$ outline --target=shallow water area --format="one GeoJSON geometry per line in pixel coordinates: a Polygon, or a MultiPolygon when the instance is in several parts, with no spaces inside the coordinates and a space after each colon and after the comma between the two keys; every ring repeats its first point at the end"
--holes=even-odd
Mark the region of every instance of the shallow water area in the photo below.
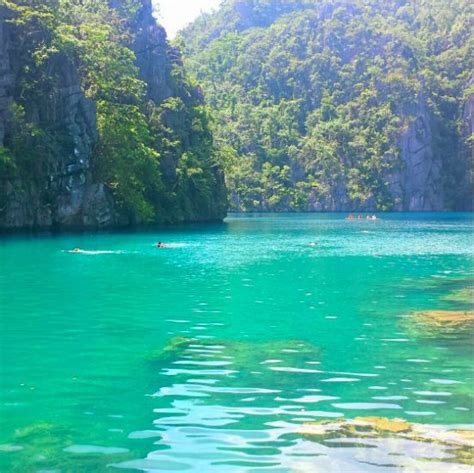
{"type": "Polygon", "coordinates": [[[0,239],[0,472],[80,471],[282,472],[342,471],[347,472],[472,472],[473,385],[472,306],[474,222],[471,214],[440,214],[382,214],[377,221],[347,221],[341,214],[305,215],[231,215],[224,224],[187,226],[149,231],[51,236],[10,236],[0,239]],[[350,422],[371,416],[383,419],[402,419],[414,427],[409,433],[379,428],[368,432],[350,422]],[[156,248],[157,240],[168,247],[156,248]]]}

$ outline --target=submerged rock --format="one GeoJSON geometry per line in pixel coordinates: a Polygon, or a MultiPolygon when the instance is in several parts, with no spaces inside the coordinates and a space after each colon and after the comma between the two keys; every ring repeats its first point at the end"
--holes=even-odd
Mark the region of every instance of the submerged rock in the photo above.
{"type": "Polygon", "coordinates": [[[433,338],[470,337],[473,328],[474,316],[474,312],[466,310],[425,310],[413,312],[409,315],[402,318],[400,322],[407,334],[412,338],[433,338]]]}
{"type": "Polygon", "coordinates": [[[146,355],[146,360],[152,363],[163,363],[174,359],[191,343],[192,339],[185,337],[177,336],[169,340],[165,347],[161,349],[155,350],[146,355]]]}
{"type": "Polygon", "coordinates": [[[73,444],[74,431],[67,426],[40,421],[30,424],[20,427],[13,433],[9,443],[0,445],[0,470],[15,473],[46,471],[77,472],[81,471],[94,472],[105,471],[109,462],[122,461],[129,457],[128,449],[112,446],[105,447],[99,446],[84,446],[73,444]]]}
{"type": "Polygon", "coordinates": [[[167,362],[180,358],[184,355],[189,358],[200,358],[201,354],[198,349],[211,350],[216,354],[225,351],[225,354],[232,357],[236,365],[240,365],[255,364],[256,360],[263,362],[267,361],[272,358],[280,357],[286,354],[291,354],[298,355],[300,358],[313,360],[320,352],[319,348],[307,342],[299,340],[278,340],[266,342],[257,342],[233,340],[225,340],[219,339],[205,340],[177,336],[170,339],[164,348],[150,353],[146,358],[151,362],[167,362]]]}
{"type": "Polygon", "coordinates": [[[367,437],[404,432],[408,432],[412,429],[411,424],[404,420],[399,418],[391,419],[382,417],[371,416],[367,417],[357,417],[352,420],[341,419],[334,421],[320,421],[303,424],[300,433],[307,437],[320,437],[323,439],[327,439],[342,435],[345,436],[351,436],[367,437]]]}
{"type": "Polygon", "coordinates": [[[442,297],[442,300],[450,302],[460,303],[468,305],[474,305],[474,286],[473,286],[463,288],[454,290],[442,297]]]}
{"type": "Polygon", "coordinates": [[[17,429],[14,434],[14,438],[19,441],[25,441],[30,445],[43,443],[48,444],[59,442],[67,442],[70,437],[71,432],[68,430],[60,426],[46,422],[37,422],[17,429]]]}
{"type": "Polygon", "coordinates": [[[367,423],[379,432],[389,432],[393,433],[406,432],[410,430],[410,425],[406,420],[396,418],[392,419],[381,417],[372,416],[374,417],[358,417],[354,420],[367,423]]]}
{"type": "Polygon", "coordinates": [[[321,349],[307,342],[299,340],[251,341],[220,339],[204,339],[175,337],[161,350],[150,354],[146,359],[153,369],[167,375],[209,374],[227,376],[226,388],[239,389],[251,386],[263,390],[273,390],[277,392],[296,382],[295,377],[299,377],[298,383],[300,387],[313,388],[312,380],[307,374],[318,373],[313,364],[318,363],[321,355],[321,349]],[[242,377],[246,379],[242,386],[242,377]],[[278,376],[274,375],[278,370],[278,376]]]}
{"type": "Polygon", "coordinates": [[[374,439],[384,437],[390,437],[394,439],[402,439],[429,444],[433,444],[447,449],[451,455],[449,462],[474,465],[474,430],[468,429],[453,429],[448,427],[426,424],[410,423],[403,419],[396,418],[392,419],[381,417],[357,417],[353,419],[339,419],[335,421],[323,421],[304,423],[297,432],[308,440],[319,442],[332,441],[336,439],[374,439]]]}
{"type": "Polygon", "coordinates": [[[415,312],[414,315],[417,321],[431,326],[450,327],[461,325],[474,321],[474,312],[468,311],[433,310],[423,311],[415,312]]]}

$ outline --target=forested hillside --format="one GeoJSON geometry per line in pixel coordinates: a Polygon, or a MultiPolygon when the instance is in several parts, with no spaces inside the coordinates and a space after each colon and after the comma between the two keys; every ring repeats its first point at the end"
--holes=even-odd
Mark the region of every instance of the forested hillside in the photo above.
{"type": "Polygon", "coordinates": [[[245,210],[458,210],[472,208],[472,173],[473,81],[471,73],[473,64],[472,6],[469,0],[264,0],[224,0],[218,12],[203,15],[181,33],[179,41],[185,52],[185,63],[203,87],[207,101],[215,116],[214,130],[219,146],[226,154],[226,173],[232,209],[245,210]]]}
{"type": "Polygon", "coordinates": [[[223,177],[209,125],[209,117],[200,89],[185,74],[179,52],[167,42],[165,31],[154,21],[151,0],[89,0],[0,0],[0,228],[39,227],[101,227],[147,223],[222,219],[226,212],[226,198],[223,177]]]}

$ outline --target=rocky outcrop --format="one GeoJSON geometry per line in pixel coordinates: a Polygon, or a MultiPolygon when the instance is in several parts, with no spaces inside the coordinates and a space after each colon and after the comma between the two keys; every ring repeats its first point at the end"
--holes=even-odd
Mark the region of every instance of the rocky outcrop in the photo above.
{"type": "MultiPolygon", "coordinates": [[[[8,152],[13,142],[17,141],[26,122],[47,133],[50,146],[41,160],[41,166],[35,167],[28,173],[0,173],[0,230],[45,228],[50,229],[79,228],[96,229],[130,224],[131,219],[120,214],[110,189],[95,176],[94,149],[98,143],[95,103],[84,96],[77,64],[64,55],[57,54],[48,59],[45,67],[48,80],[28,99],[21,98],[17,87],[26,54],[15,37],[21,27],[10,27],[2,16],[0,22],[0,149],[8,152]],[[12,103],[21,102],[24,111],[25,123],[16,123],[11,111],[12,103]]],[[[142,5],[131,25],[134,41],[132,48],[135,53],[141,79],[146,83],[148,90],[148,99],[157,104],[170,97],[182,95],[185,101],[201,97],[198,89],[193,90],[194,97],[188,96],[175,88],[171,72],[174,65],[182,66],[178,52],[168,44],[164,29],[158,25],[152,15],[151,0],[142,0],[142,5]]],[[[224,218],[226,212],[225,201],[225,188],[221,171],[216,168],[216,187],[213,191],[213,203],[207,208],[193,208],[189,214],[182,213],[176,220],[216,220],[224,218]]],[[[161,163],[165,180],[170,188],[175,185],[177,160],[171,161],[164,159],[161,163]]],[[[121,9],[121,2],[111,1],[110,6],[121,9]]],[[[35,164],[35,156],[30,156],[31,162],[35,164]]],[[[162,221],[158,214],[156,221],[162,221]]],[[[35,150],[34,144],[28,148],[35,150]]]]}
{"type": "Polygon", "coordinates": [[[9,54],[9,36],[1,11],[0,12],[0,144],[3,144],[5,133],[5,128],[7,112],[12,99],[12,93],[13,77],[11,69],[9,54]]]}
{"type": "Polygon", "coordinates": [[[473,211],[474,207],[474,157],[473,151],[474,127],[474,76],[472,76],[465,88],[467,92],[462,114],[461,131],[460,133],[461,139],[458,161],[464,164],[463,168],[462,177],[459,184],[459,190],[455,205],[457,210],[473,211]]]}
{"type": "Polygon", "coordinates": [[[404,131],[399,138],[400,162],[394,165],[394,170],[388,177],[389,187],[394,204],[394,210],[401,211],[425,211],[444,210],[444,197],[442,191],[443,186],[441,177],[442,167],[442,160],[434,151],[433,135],[431,119],[423,97],[419,97],[417,102],[412,105],[410,110],[406,110],[401,113],[402,119],[405,123],[404,131]]]}
{"type": "MultiPolygon", "coordinates": [[[[405,128],[398,138],[399,158],[395,157],[385,178],[387,182],[391,200],[393,204],[392,211],[435,211],[444,210],[444,199],[442,177],[443,162],[440,156],[435,153],[433,135],[433,124],[424,98],[420,96],[408,109],[398,112],[405,128]]],[[[345,176],[335,176],[326,196],[322,197],[315,193],[310,193],[309,204],[310,211],[341,211],[348,212],[367,211],[372,212],[377,210],[377,206],[374,196],[369,196],[365,201],[351,201],[348,194],[345,176]]]]}
{"type": "Polygon", "coordinates": [[[140,77],[147,85],[148,97],[156,103],[159,103],[168,98],[176,94],[176,91],[171,83],[170,76],[173,63],[182,66],[179,52],[169,45],[165,29],[158,25],[152,14],[152,6],[151,1],[147,0],[143,2],[143,7],[138,13],[135,24],[132,26],[136,32],[133,48],[136,56],[136,63],[140,72],[140,77]]]}
{"type": "MultiPolygon", "coordinates": [[[[113,224],[113,203],[102,184],[94,182],[91,170],[91,157],[98,138],[97,134],[95,104],[83,95],[76,67],[65,57],[59,56],[49,62],[48,67],[54,84],[35,100],[26,101],[24,108],[25,117],[36,126],[41,126],[56,137],[54,149],[48,151],[49,156],[40,169],[36,169],[29,175],[1,175],[1,188],[0,229],[79,227],[101,227],[113,224]]],[[[15,83],[21,66],[21,53],[18,49],[12,29],[2,16],[0,20],[0,146],[8,146],[14,139],[20,125],[14,123],[11,107],[16,97],[15,83]]]]}
{"type": "MultiPolygon", "coordinates": [[[[453,9],[448,2],[434,12],[427,3],[413,10],[406,1],[368,2],[361,0],[296,0],[292,1],[226,0],[215,13],[203,15],[182,31],[181,38],[186,46],[185,64],[201,81],[216,118],[216,137],[232,149],[237,159],[229,165],[231,208],[238,211],[450,211],[472,208],[472,145],[461,145],[460,129],[465,81],[470,70],[469,55],[465,54],[469,33],[465,20],[470,12],[466,1],[453,9]],[[428,76],[423,69],[427,59],[432,67],[428,76]]],[[[471,114],[467,100],[464,122],[468,124],[471,114]]],[[[468,125],[462,135],[469,136],[468,125]]]]}
{"type": "MultiPolygon", "coordinates": [[[[93,150],[98,138],[97,134],[95,104],[83,95],[75,66],[66,57],[56,57],[49,65],[56,87],[52,87],[46,92],[47,100],[40,98],[25,104],[25,115],[35,123],[40,123],[56,136],[56,145],[43,165],[42,169],[28,176],[22,175],[3,179],[1,184],[3,205],[0,209],[0,227],[5,229],[26,228],[97,227],[109,226],[114,223],[113,201],[101,183],[94,182],[91,166],[93,150]]],[[[0,106],[0,145],[6,145],[13,139],[17,130],[9,122],[9,107],[15,97],[7,94],[15,80],[13,72],[20,67],[15,61],[20,56],[13,43],[9,40],[7,27],[3,23],[3,57],[0,83],[5,84],[0,106]],[[6,68],[11,63],[11,69],[6,68]]]]}
{"type": "MultiPolygon", "coordinates": [[[[162,113],[162,119],[165,126],[171,129],[181,128],[188,120],[185,112],[196,105],[204,105],[204,97],[199,87],[184,87],[172,78],[174,68],[182,71],[183,63],[179,50],[169,44],[165,29],[154,20],[151,0],[142,0],[142,7],[139,11],[132,29],[136,32],[132,48],[136,56],[136,64],[139,69],[139,77],[147,84],[147,98],[158,105],[171,97],[176,97],[182,100],[184,107],[173,111],[169,110],[162,113]]],[[[203,206],[199,204],[199,189],[188,188],[186,219],[191,221],[208,220],[222,220],[227,214],[227,201],[224,174],[217,166],[211,169],[214,176],[215,185],[211,190],[213,195],[210,200],[211,206],[203,206]]],[[[193,140],[191,122],[186,132],[181,138],[181,152],[173,155],[163,154],[160,161],[163,178],[169,189],[173,189],[176,185],[178,165],[181,153],[185,153],[191,147],[193,140]]]]}

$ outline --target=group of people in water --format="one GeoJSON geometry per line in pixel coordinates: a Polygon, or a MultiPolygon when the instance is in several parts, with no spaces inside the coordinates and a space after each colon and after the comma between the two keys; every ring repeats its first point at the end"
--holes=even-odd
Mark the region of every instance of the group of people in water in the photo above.
{"type": "MultiPolygon", "coordinates": [[[[158,241],[154,246],[158,248],[166,248],[169,246],[164,243],[160,241],[158,241]]],[[[68,251],[71,253],[83,253],[81,252],[85,251],[78,247],[76,247],[71,250],[68,251]]]]}
{"type": "MultiPolygon", "coordinates": [[[[355,215],[349,214],[346,218],[346,220],[364,220],[364,218],[362,215],[358,215],[357,218],[355,215]]],[[[365,220],[378,220],[378,217],[374,215],[367,215],[365,218],[365,220]]]]}
{"type": "MultiPolygon", "coordinates": [[[[346,220],[376,220],[380,219],[377,216],[373,215],[367,215],[365,218],[361,215],[356,216],[352,214],[349,214],[346,218],[346,220]]],[[[169,246],[164,243],[160,241],[157,241],[154,246],[157,248],[166,248],[169,246]]],[[[72,253],[80,253],[84,250],[78,247],[76,247],[69,251],[72,253]]],[[[312,244],[312,246],[316,246],[316,244],[312,244]]]]}

